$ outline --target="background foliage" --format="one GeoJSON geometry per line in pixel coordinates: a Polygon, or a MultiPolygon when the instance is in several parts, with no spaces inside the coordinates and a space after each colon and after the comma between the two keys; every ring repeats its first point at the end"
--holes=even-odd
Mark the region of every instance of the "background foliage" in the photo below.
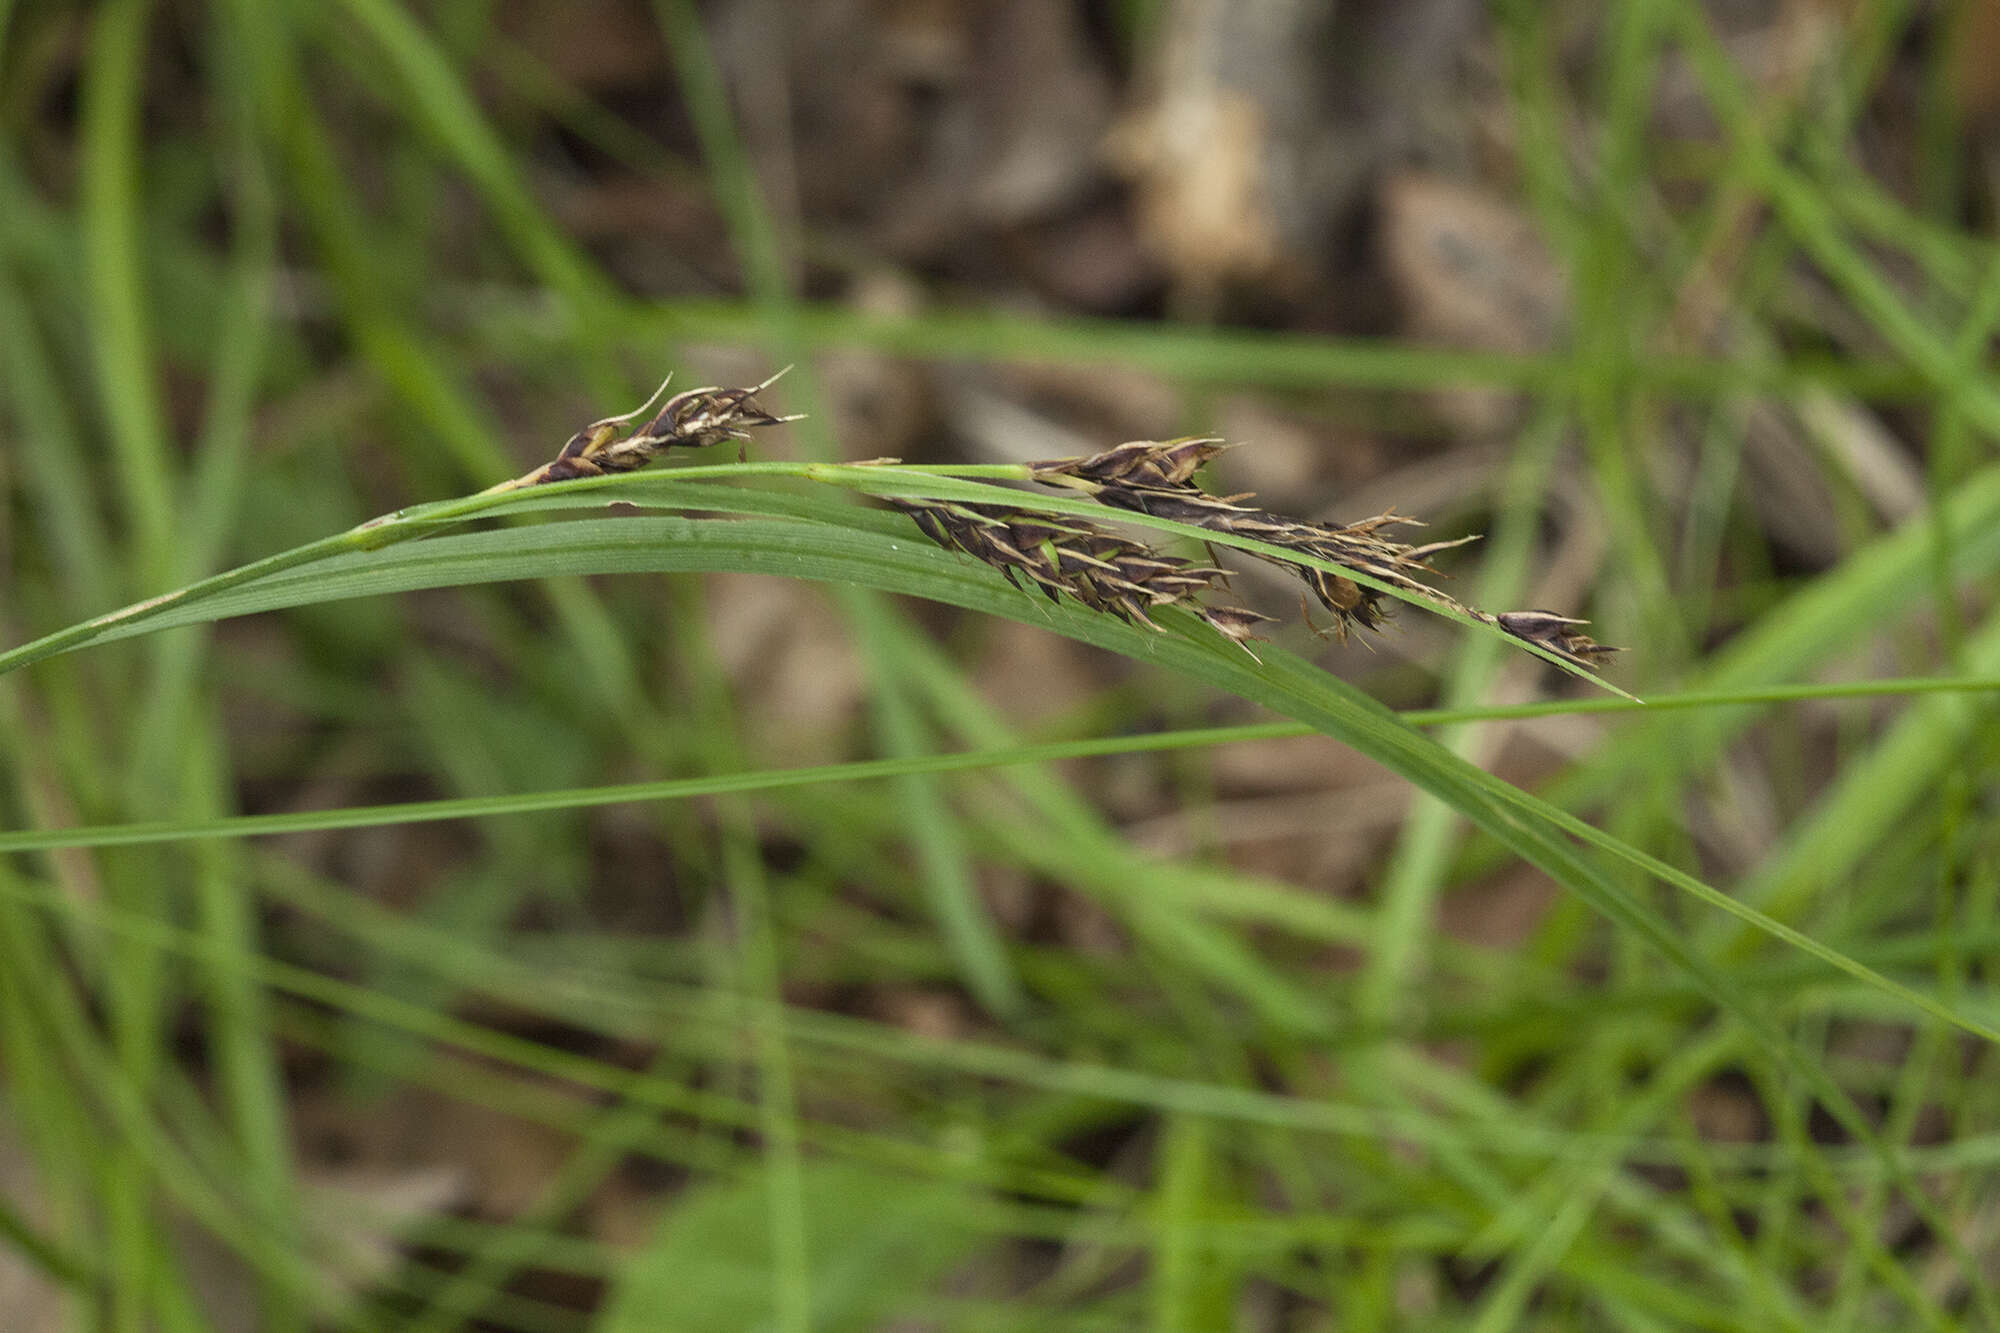
{"type": "Polygon", "coordinates": [[[0,2],[0,638],[0,746],[0,1305],[20,1329],[2000,1328],[1994,773],[2000,392],[1986,366],[1999,311],[2000,22],[1975,2],[1206,3],[298,3],[0,2]],[[1462,624],[1408,608],[1370,645],[1318,643],[1295,622],[1289,586],[1245,570],[1235,592],[1290,622],[1254,658],[1173,616],[1164,636],[1026,596],[854,491],[973,495],[997,465],[1209,430],[1251,443],[1215,463],[1216,484],[1293,513],[1355,519],[1393,505],[1484,541],[1452,557],[1455,596],[1590,616],[1642,710],[1462,624]],[[796,361],[770,398],[806,422],[637,476],[465,502],[657,382],[749,384],[796,361]],[[189,583],[197,592],[94,627],[88,618],[189,583]],[[891,455],[944,472],[833,466],[891,455]]]}

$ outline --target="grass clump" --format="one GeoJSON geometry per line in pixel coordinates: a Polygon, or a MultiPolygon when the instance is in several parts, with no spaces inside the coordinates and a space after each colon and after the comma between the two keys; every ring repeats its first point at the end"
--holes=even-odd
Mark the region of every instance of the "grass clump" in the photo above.
{"type": "Polygon", "coordinates": [[[652,1328],[1850,1330],[1995,1328],[1999,698],[2000,390],[1993,381],[1996,33],[1977,4],[1739,5],[1678,0],[1334,6],[1338,28],[1183,77],[1252,5],[597,5],[50,3],[0,7],[0,1274],[36,1293],[0,1321],[24,1329],[649,1333],[652,1328]],[[1282,180],[1351,193],[1319,217],[1262,216],[1253,156],[1184,158],[1164,129],[1304,130],[1282,180]],[[647,388],[658,363],[697,368],[704,387],[569,430],[647,388]],[[1336,80],[1242,117],[1237,72],[1336,80]],[[1580,677],[1607,663],[1649,702],[1583,695],[1547,659],[1580,677]],[[1476,562],[1427,537],[1480,530],[1476,562]]]}

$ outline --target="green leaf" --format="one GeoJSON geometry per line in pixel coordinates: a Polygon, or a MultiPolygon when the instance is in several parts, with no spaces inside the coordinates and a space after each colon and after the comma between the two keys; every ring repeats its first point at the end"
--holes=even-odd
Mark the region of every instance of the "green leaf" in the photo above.
{"type": "MultiPolygon", "coordinates": [[[[829,1333],[866,1333],[902,1311],[970,1251],[977,1239],[963,1214],[963,1194],[948,1182],[912,1180],[851,1164],[815,1161],[804,1164],[800,1189],[810,1253],[811,1327],[829,1333]]],[[[651,1333],[665,1329],[704,1329],[722,1333],[770,1327],[772,1251],[768,1220],[768,1174],[761,1171],[739,1181],[700,1185],[679,1195],[650,1244],[620,1273],[596,1324],[599,1333],[651,1333]]]]}

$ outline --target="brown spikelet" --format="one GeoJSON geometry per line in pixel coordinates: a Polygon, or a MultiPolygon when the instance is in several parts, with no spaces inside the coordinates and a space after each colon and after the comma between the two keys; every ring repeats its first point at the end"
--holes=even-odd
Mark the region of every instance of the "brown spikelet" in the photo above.
{"type": "Polygon", "coordinates": [[[728,440],[747,441],[750,429],[787,423],[801,418],[771,414],[755,398],[786,372],[782,371],[756,386],[730,389],[705,386],[670,397],[654,416],[628,434],[621,433],[624,423],[648,410],[666,386],[634,412],[593,422],[572,436],[551,462],[492,489],[509,490],[576,478],[634,471],[672,448],[698,448],[728,440]]]}
{"type": "Polygon", "coordinates": [[[1597,643],[1576,628],[1590,622],[1560,616],[1546,611],[1504,612],[1491,618],[1499,627],[1515,637],[1538,646],[1576,665],[1592,669],[1622,649],[1597,643]]]}
{"type": "Polygon", "coordinates": [[[1054,601],[1065,594],[1083,605],[1125,621],[1160,629],[1149,613],[1162,606],[1184,605],[1232,641],[1246,647],[1254,626],[1267,618],[1239,608],[1201,606],[1199,596],[1214,589],[1223,571],[1157,552],[1140,542],[1076,517],[1055,519],[999,505],[890,499],[886,502],[910,516],[923,533],[940,546],[965,553],[1000,570],[1015,586],[1033,586],[1054,601]]]}

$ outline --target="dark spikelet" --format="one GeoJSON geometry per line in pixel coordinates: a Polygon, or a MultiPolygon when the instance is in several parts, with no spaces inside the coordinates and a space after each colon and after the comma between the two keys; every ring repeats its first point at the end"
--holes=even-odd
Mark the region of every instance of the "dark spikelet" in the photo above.
{"type": "Polygon", "coordinates": [[[995,567],[1019,587],[1023,579],[1055,601],[1064,594],[1085,606],[1128,622],[1160,629],[1149,613],[1162,606],[1183,605],[1240,646],[1265,617],[1238,608],[1201,606],[1198,597],[1216,587],[1223,571],[1153,551],[1142,542],[1077,518],[1057,520],[1000,505],[890,499],[886,502],[908,515],[928,538],[947,549],[958,551],[995,567]]]}
{"type": "Polygon", "coordinates": [[[1560,616],[1544,610],[1502,613],[1491,618],[1499,627],[1515,637],[1538,646],[1573,664],[1593,669],[1622,649],[1597,643],[1576,628],[1590,622],[1560,616]]]}
{"type": "Polygon", "coordinates": [[[800,417],[774,415],[755,399],[780,376],[775,375],[758,385],[733,389],[703,387],[670,397],[654,416],[626,435],[623,424],[648,410],[659,394],[635,412],[594,422],[572,435],[552,462],[492,489],[509,490],[582,477],[630,472],[641,468],[672,448],[701,448],[727,440],[746,441],[750,430],[795,421],[800,417]]]}

